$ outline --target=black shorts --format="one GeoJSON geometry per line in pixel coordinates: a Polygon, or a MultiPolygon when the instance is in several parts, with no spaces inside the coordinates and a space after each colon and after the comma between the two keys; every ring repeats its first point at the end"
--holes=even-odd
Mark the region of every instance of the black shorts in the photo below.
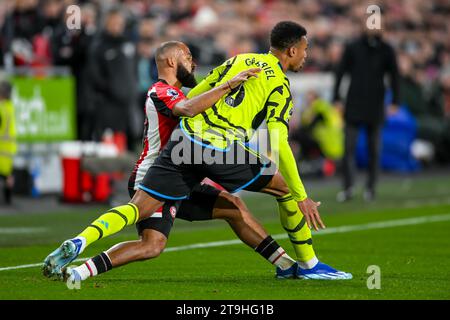
{"type": "MultiPolygon", "coordinates": [[[[197,221],[210,220],[212,219],[213,209],[219,194],[221,191],[207,184],[197,184],[194,188],[190,195],[189,199],[174,201],[166,201],[162,208],[152,216],[137,223],[136,226],[139,236],[145,229],[152,229],[161,232],[168,238],[175,218],[177,218],[189,221],[197,221]]],[[[129,188],[130,197],[132,198],[135,191],[131,188],[129,188]]],[[[134,185],[134,181],[132,184],[129,185],[134,185]]]]}
{"type": "Polygon", "coordinates": [[[207,177],[220,185],[232,194],[241,190],[259,191],[269,183],[276,171],[276,165],[268,159],[252,150],[240,142],[233,142],[227,150],[219,149],[201,142],[186,134],[180,134],[179,126],[173,133],[169,141],[148,171],[139,187],[155,199],[162,201],[187,199],[195,186],[207,177]]]}

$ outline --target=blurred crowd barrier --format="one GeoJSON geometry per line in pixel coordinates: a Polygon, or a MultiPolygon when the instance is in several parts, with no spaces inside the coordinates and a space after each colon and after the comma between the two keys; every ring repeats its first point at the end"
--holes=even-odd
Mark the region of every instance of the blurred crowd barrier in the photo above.
{"type": "Polygon", "coordinates": [[[62,200],[69,202],[88,202],[92,201],[103,202],[108,201],[113,191],[111,186],[114,179],[123,179],[127,176],[134,164],[134,154],[126,153],[126,138],[116,134],[111,130],[107,130],[100,141],[77,141],[76,99],[74,78],[68,68],[50,68],[16,68],[13,73],[2,73],[0,77],[12,84],[11,101],[14,108],[16,138],[18,146],[14,159],[14,193],[28,196],[37,197],[49,194],[55,194],[61,196],[62,200]]]}

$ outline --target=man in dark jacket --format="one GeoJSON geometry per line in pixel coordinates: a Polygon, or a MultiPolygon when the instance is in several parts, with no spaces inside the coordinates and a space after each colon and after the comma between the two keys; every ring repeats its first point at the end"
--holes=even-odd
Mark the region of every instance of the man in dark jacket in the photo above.
{"type": "Polygon", "coordinates": [[[97,138],[100,138],[107,129],[111,129],[113,132],[122,134],[124,137],[129,129],[130,112],[136,100],[135,45],[127,41],[123,35],[125,26],[125,19],[121,11],[117,9],[113,9],[107,14],[104,30],[99,37],[92,45],[89,61],[90,78],[93,91],[93,99],[96,117],[96,124],[97,138]]]}
{"type": "Polygon", "coordinates": [[[340,63],[336,70],[336,78],[334,90],[334,101],[339,108],[341,100],[339,91],[342,78],[347,72],[351,78],[345,105],[344,117],[345,123],[345,151],[343,164],[344,178],[344,190],[338,194],[337,201],[344,201],[350,200],[353,194],[354,174],[354,157],[359,128],[365,125],[368,135],[369,157],[369,173],[364,198],[369,201],[374,200],[376,183],[378,173],[380,150],[380,134],[385,115],[384,102],[385,93],[384,76],[389,75],[393,98],[389,112],[395,112],[398,101],[398,72],[394,49],[382,39],[380,31],[376,30],[372,30],[364,32],[361,37],[348,44],[345,49],[340,63]]]}
{"type": "MultiPolygon", "coordinates": [[[[12,57],[11,61],[5,61],[5,64],[11,67],[10,63],[16,66],[21,66],[29,64],[33,61],[34,55],[32,44],[35,36],[39,34],[41,21],[38,10],[38,1],[17,1],[11,11],[7,12],[2,28],[1,26],[2,49],[6,59],[7,56],[12,57]]],[[[4,5],[2,0],[1,5],[4,5]]]]}
{"type": "Polygon", "coordinates": [[[77,115],[77,138],[80,140],[92,140],[94,127],[95,126],[94,107],[91,95],[90,73],[88,64],[89,52],[92,43],[95,38],[97,29],[96,24],[96,11],[94,6],[90,4],[84,4],[81,10],[81,29],[70,30],[66,27],[59,29],[52,38],[53,64],[57,65],[69,66],[75,79],[77,115]]]}

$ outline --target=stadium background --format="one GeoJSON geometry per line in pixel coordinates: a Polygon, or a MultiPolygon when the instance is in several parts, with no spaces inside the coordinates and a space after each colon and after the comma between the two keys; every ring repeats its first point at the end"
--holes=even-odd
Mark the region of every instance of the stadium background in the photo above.
{"type": "MultiPolygon", "coordinates": [[[[109,1],[7,0],[0,3],[0,78],[12,81],[14,88],[12,98],[15,107],[19,149],[15,159],[15,189],[12,206],[0,206],[0,298],[142,298],[159,299],[284,298],[289,299],[310,298],[449,298],[449,258],[450,169],[450,5],[446,0],[422,1],[415,0],[366,2],[354,0],[317,1],[209,1],[205,0],[167,1],[109,1]],[[369,4],[378,4],[382,11],[383,37],[395,48],[400,73],[401,113],[387,119],[384,134],[383,169],[377,202],[365,204],[359,195],[350,203],[338,203],[334,198],[340,188],[339,173],[340,156],[302,158],[293,133],[292,145],[298,156],[300,171],[310,195],[323,203],[321,212],[332,231],[317,239],[318,256],[356,274],[354,282],[349,285],[273,283],[272,270],[242,245],[228,245],[190,251],[174,249],[156,260],[141,265],[126,267],[93,281],[77,294],[42,278],[36,265],[49,251],[65,238],[71,236],[106,207],[126,199],[126,177],[139,152],[143,118],[143,96],[156,77],[152,57],[154,48],[163,41],[177,39],[189,44],[198,67],[198,78],[229,57],[243,52],[268,52],[268,31],[279,20],[297,20],[307,28],[310,45],[306,65],[300,74],[290,74],[295,110],[291,124],[291,134],[301,127],[302,114],[311,104],[314,92],[330,105],[335,69],[346,43],[360,34],[369,4]],[[128,93],[129,103],[122,105],[124,117],[116,120],[121,127],[127,118],[124,135],[113,126],[107,131],[99,130],[97,120],[104,111],[94,104],[95,87],[89,75],[92,43],[101,39],[106,12],[118,4],[126,18],[126,26],[122,40],[132,60],[125,80],[137,90],[128,93]],[[368,290],[366,268],[371,264],[379,265],[383,274],[383,291],[368,290]],[[68,30],[66,8],[73,3],[81,7],[81,30],[68,30]],[[178,272],[174,266],[181,261],[186,265],[186,272],[173,278],[166,275],[165,270],[178,272]],[[140,286],[141,291],[132,293],[128,288],[128,282],[140,286]],[[196,259],[208,260],[199,272],[196,259]],[[228,262],[235,258],[238,265],[228,262]],[[437,269],[440,274],[430,276],[437,269]]],[[[224,223],[212,222],[193,224],[178,221],[168,247],[235,239],[224,223]]],[[[272,234],[283,234],[271,198],[243,193],[251,209],[272,234]]],[[[117,241],[136,237],[131,227],[125,233],[92,247],[86,254],[90,255],[117,241]]],[[[358,164],[364,168],[364,139],[360,140],[357,157],[358,164]]],[[[285,248],[290,249],[288,241],[280,240],[285,248]]]]}

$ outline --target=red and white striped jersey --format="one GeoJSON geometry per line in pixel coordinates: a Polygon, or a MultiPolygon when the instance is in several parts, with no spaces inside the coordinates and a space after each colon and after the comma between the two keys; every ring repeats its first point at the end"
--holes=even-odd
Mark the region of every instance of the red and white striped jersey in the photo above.
{"type": "Polygon", "coordinates": [[[159,80],[149,89],[145,105],[145,111],[146,117],[144,127],[143,150],[140,157],[137,161],[131,177],[134,181],[134,190],[137,190],[138,185],[141,183],[147,171],[155,161],[161,151],[168,141],[172,132],[178,123],[178,117],[173,115],[172,110],[175,104],[186,98],[181,90],[168,84],[163,80],[159,80]]]}

